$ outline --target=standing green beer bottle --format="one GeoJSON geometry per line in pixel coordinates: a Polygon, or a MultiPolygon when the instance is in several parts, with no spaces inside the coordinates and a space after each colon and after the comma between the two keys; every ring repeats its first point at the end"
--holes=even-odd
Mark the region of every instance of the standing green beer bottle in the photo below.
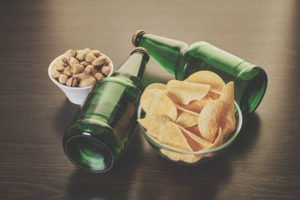
{"type": "Polygon", "coordinates": [[[133,45],[146,48],[152,58],[162,66],[169,72],[176,75],[175,76],[177,80],[183,80],[193,73],[203,70],[213,71],[223,78],[224,82],[235,81],[235,98],[241,109],[245,114],[253,112],[259,105],[263,97],[267,87],[267,76],[265,72],[262,68],[247,62],[242,59],[220,49],[206,42],[201,41],[188,45],[183,42],[146,33],[140,29],[134,35],[132,39],[133,45]]]}
{"type": "Polygon", "coordinates": [[[141,93],[141,80],[144,73],[146,64],[149,60],[149,56],[146,50],[140,47],[134,49],[129,57],[119,69],[117,72],[113,73],[111,77],[105,78],[96,83],[95,87],[90,93],[82,108],[71,125],[66,132],[63,139],[63,148],[68,158],[77,166],[88,171],[96,173],[103,173],[111,169],[114,163],[122,154],[126,149],[132,140],[137,123],[136,119],[137,107],[141,93]]]}

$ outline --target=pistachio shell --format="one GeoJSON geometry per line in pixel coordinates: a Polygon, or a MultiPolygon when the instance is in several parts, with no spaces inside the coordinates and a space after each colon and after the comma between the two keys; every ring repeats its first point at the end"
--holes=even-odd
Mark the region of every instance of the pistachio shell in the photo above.
{"type": "Polygon", "coordinates": [[[52,69],[51,71],[51,75],[54,79],[58,79],[60,75],[60,72],[56,71],[58,70],[52,69]]]}
{"type": "Polygon", "coordinates": [[[69,55],[71,57],[75,57],[76,55],[76,51],[74,50],[70,49],[68,50],[63,54],[65,55],[69,55]]]}
{"type": "Polygon", "coordinates": [[[101,73],[97,73],[94,75],[97,80],[100,80],[104,78],[104,77],[101,73]]]}
{"type": "Polygon", "coordinates": [[[91,53],[96,57],[98,57],[102,55],[102,53],[98,50],[91,50],[90,53],[91,53]]]}
{"type": "Polygon", "coordinates": [[[78,50],[77,52],[76,59],[79,61],[83,61],[84,60],[87,53],[83,50],[78,50]]]}
{"type": "Polygon", "coordinates": [[[91,76],[88,76],[84,77],[81,81],[79,85],[79,87],[86,87],[92,85],[93,85],[97,82],[96,81],[95,77],[91,76]]]}
{"type": "Polygon", "coordinates": [[[90,63],[92,63],[96,58],[92,53],[88,53],[85,58],[86,61],[90,63]]]}
{"type": "Polygon", "coordinates": [[[89,63],[85,61],[83,61],[79,63],[85,67],[89,65],[89,63]]]}
{"type": "Polygon", "coordinates": [[[97,72],[94,66],[92,65],[88,65],[85,69],[84,71],[87,76],[93,75],[97,73],[97,72]]]}
{"type": "Polygon", "coordinates": [[[60,74],[58,79],[59,83],[64,84],[67,82],[68,78],[68,76],[64,74],[60,74]]]}
{"type": "Polygon", "coordinates": [[[73,74],[77,74],[83,72],[84,70],[84,66],[80,64],[74,64],[71,68],[71,70],[73,74]]]}
{"type": "Polygon", "coordinates": [[[72,76],[71,67],[69,66],[67,67],[65,67],[63,73],[64,74],[68,76],[72,76]]]}
{"type": "Polygon", "coordinates": [[[101,73],[105,75],[106,76],[110,73],[111,69],[110,66],[103,66],[101,69],[101,73]]]}
{"type": "Polygon", "coordinates": [[[69,61],[69,64],[72,68],[75,64],[79,64],[79,61],[73,57],[71,57],[69,61]]]}
{"type": "Polygon", "coordinates": [[[53,69],[54,69],[58,71],[63,71],[64,69],[63,63],[62,60],[58,59],[54,62],[53,69]]]}
{"type": "Polygon", "coordinates": [[[110,63],[109,59],[106,57],[105,58],[105,65],[107,65],[107,67],[110,63]]]}
{"type": "Polygon", "coordinates": [[[64,56],[62,58],[62,63],[66,66],[70,65],[69,64],[68,61],[69,63],[69,59],[72,57],[68,57],[64,56]]]}
{"type": "Polygon", "coordinates": [[[77,74],[74,76],[76,80],[80,81],[85,77],[86,77],[85,73],[81,73],[77,74]]]}
{"type": "Polygon", "coordinates": [[[96,67],[101,66],[104,64],[105,64],[106,61],[105,60],[106,57],[105,56],[102,56],[98,57],[98,58],[94,60],[92,64],[96,67]]]}
{"type": "Polygon", "coordinates": [[[76,51],[72,50],[68,50],[63,54],[62,61],[64,64],[66,66],[70,64],[70,60],[71,58],[76,56],[76,51]]]}
{"type": "Polygon", "coordinates": [[[73,87],[77,87],[78,85],[78,80],[75,78],[73,78],[72,83],[71,87],[72,86],[73,87]]]}
{"type": "Polygon", "coordinates": [[[86,48],[83,50],[86,54],[90,52],[90,48],[86,48]]]}
{"type": "Polygon", "coordinates": [[[71,87],[72,86],[73,78],[74,77],[72,77],[68,79],[66,83],[66,87],[67,86],[71,87]]]}

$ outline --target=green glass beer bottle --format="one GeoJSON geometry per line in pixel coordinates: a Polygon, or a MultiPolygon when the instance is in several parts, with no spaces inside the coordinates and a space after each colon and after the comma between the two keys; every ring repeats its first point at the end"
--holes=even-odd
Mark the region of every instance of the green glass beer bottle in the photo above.
{"type": "Polygon", "coordinates": [[[139,29],[134,35],[132,39],[133,46],[138,46],[146,48],[152,58],[156,61],[169,72],[176,75],[175,76],[177,80],[183,80],[193,73],[202,70],[208,70],[217,73],[225,82],[234,81],[235,83],[235,99],[239,105],[244,114],[251,113],[258,107],[263,97],[267,87],[267,76],[265,72],[262,68],[247,62],[240,58],[218,48],[206,42],[201,41],[188,45],[183,42],[147,33],[139,29]]]}
{"type": "Polygon", "coordinates": [[[104,173],[111,169],[115,161],[125,152],[133,137],[137,123],[136,119],[137,107],[141,93],[141,83],[146,64],[149,60],[149,56],[147,52],[144,48],[138,47],[133,50],[130,56],[121,66],[117,72],[113,73],[111,77],[104,78],[97,83],[87,98],[81,110],[76,117],[75,120],[67,130],[63,139],[63,146],[66,156],[77,166],[85,170],[96,173],[104,173]]]}

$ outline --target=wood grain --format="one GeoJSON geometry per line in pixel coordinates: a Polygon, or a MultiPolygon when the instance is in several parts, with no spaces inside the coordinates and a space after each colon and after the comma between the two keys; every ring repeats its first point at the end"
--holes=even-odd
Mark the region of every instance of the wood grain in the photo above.
{"type": "MultiPolygon", "coordinates": [[[[295,0],[276,1],[266,0],[241,1],[237,0],[221,1],[217,0],[169,1],[111,1],[107,0],[97,1],[40,1],[36,0],[22,1],[2,0],[0,4],[0,126],[0,199],[186,199],[300,199],[300,153],[299,149],[300,139],[299,131],[300,107],[300,78],[300,2],[295,0]],[[64,95],[48,78],[47,69],[51,60],[69,48],[77,49],[87,47],[100,49],[112,59],[115,66],[119,66],[128,55],[131,49],[131,36],[138,29],[144,29],[154,34],[170,37],[190,43],[197,41],[204,40],[263,67],[268,72],[269,82],[266,96],[254,115],[248,116],[241,133],[235,142],[224,155],[205,165],[194,167],[181,167],[168,162],[155,153],[139,134],[136,138],[128,153],[111,172],[101,175],[88,174],[75,168],[68,160],[62,151],[62,135],[80,108],[67,101],[64,95]]],[[[145,77],[145,84],[158,81],[165,81],[173,77],[151,60],[147,66],[145,77]]]]}

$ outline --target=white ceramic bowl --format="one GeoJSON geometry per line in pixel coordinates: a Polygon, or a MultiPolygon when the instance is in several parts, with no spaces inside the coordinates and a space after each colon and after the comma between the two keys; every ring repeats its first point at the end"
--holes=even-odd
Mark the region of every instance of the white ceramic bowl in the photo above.
{"type": "MultiPolygon", "coordinates": [[[[51,70],[53,66],[56,59],[62,59],[60,58],[64,55],[60,55],[51,62],[48,69],[48,73],[49,77],[52,81],[55,84],[63,91],[69,100],[71,102],[75,104],[83,106],[82,105],[84,104],[85,100],[89,93],[92,87],[92,86],[85,87],[81,88],[77,87],[71,87],[61,84],[51,76],[51,70]]],[[[114,68],[113,63],[109,57],[104,54],[103,55],[107,57],[110,62],[111,71],[110,72],[107,77],[111,76],[114,70],[114,68]]]]}

